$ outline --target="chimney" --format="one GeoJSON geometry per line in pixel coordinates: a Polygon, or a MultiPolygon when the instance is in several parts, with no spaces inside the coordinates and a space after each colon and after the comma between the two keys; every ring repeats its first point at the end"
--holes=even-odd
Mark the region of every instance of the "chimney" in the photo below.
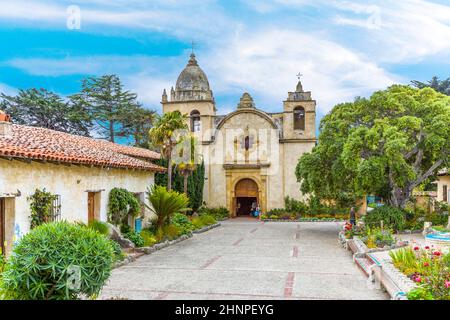
{"type": "Polygon", "coordinates": [[[0,111],[0,138],[11,138],[12,136],[12,128],[10,120],[10,116],[1,110],[0,111]]]}

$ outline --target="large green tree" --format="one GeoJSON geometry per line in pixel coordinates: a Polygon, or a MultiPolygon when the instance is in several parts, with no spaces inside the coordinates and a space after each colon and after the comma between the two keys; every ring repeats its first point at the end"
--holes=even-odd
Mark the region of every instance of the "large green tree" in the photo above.
{"type": "Polygon", "coordinates": [[[413,189],[448,164],[450,148],[450,98],[430,88],[418,89],[400,85],[394,85],[386,90],[376,92],[369,98],[358,98],[352,103],[345,103],[335,106],[332,111],[323,118],[320,125],[321,132],[318,143],[311,153],[306,154],[301,157],[295,171],[303,192],[310,193],[323,198],[336,199],[342,196],[359,196],[372,193],[384,196],[389,204],[403,209],[411,195],[413,189]]]}
{"type": "Polygon", "coordinates": [[[152,127],[155,120],[155,111],[143,107],[139,104],[130,107],[127,111],[127,117],[122,120],[121,128],[117,135],[119,136],[128,137],[133,139],[133,146],[140,147],[149,149],[151,145],[149,138],[149,131],[152,127]]]}
{"type": "Polygon", "coordinates": [[[83,106],[75,105],[64,99],[57,94],[42,88],[38,89],[32,88],[33,89],[19,90],[17,95],[11,96],[1,93],[0,108],[10,115],[14,123],[25,125],[45,128],[85,136],[89,136],[92,125],[90,117],[87,111],[83,106]]]}
{"type": "Polygon", "coordinates": [[[172,170],[173,166],[172,159],[172,153],[174,148],[182,139],[181,131],[186,130],[187,128],[187,115],[183,115],[178,111],[164,113],[162,116],[157,116],[154,127],[150,129],[149,134],[150,140],[153,146],[158,147],[163,157],[167,159],[168,163],[168,173],[167,188],[170,192],[172,188],[172,170]]]}
{"type": "Polygon", "coordinates": [[[73,95],[70,98],[73,104],[87,110],[96,125],[96,130],[106,139],[115,143],[115,137],[120,136],[124,129],[124,123],[128,123],[127,121],[132,113],[139,105],[137,101],[137,94],[124,90],[122,83],[117,75],[105,75],[100,77],[89,77],[83,80],[81,92],[73,95]]]}

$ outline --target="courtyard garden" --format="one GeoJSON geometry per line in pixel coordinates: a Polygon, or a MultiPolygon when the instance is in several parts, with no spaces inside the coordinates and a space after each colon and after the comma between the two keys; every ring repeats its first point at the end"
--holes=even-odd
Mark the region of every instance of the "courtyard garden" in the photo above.
{"type": "MultiPolygon", "coordinates": [[[[210,228],[229,215],[225,208],[212,208],[202,207],[198,214],[190,215],[189,200],[185,194],[174,191],[169,191],[164,187],[156,185],[148,189],[147,196],[150,204],[147,208],[154,213],[153,219],[147,223],[147,227],[139,231],[133,230],[128,223],[129,217],[137,217],[141,211],[141,205],[133,194],[125,189],[114,189],[110,192],[108,218],[109,223],[98,221],[93,221],[87,224],[81,222],[51,221],[51,204],[55,196],[44,190],[37,190],[30,200],[32,230],[18,241],[7,259],[0,253],[0,299],[58,300],[63,299],[95,299],[111,273],[112,269],[123,261],[136,250],[144,248],[148,250],[162,244],[167,245],[181,239],[186,239],[196,232],[210,228]]],[[[137,252],[148,252],[143,249],[137,252]]]]}

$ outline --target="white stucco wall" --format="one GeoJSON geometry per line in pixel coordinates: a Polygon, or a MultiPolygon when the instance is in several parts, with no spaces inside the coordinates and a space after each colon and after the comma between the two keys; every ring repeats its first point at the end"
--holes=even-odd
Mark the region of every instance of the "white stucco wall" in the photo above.
{"type": "MultiPolygon", "coordinates": [[[[33,162],[27,163],[21,161],[0,159],[0,195],[20,191],[21,195],[15,198],[15,228],[19,227],[21,235],[28,232],[30,227],[30,213],[28,197],[33,194],[36,188],[44,188],[48,191],[61,196],[61,218],[65,220],[88,222],[88,191],[102,190],[100,198],[100,221],[107,221],[107,204],[110,190],[115,187],[120,187],[136,193],[146,191],[148,186],[154,184],[154,172],[136,170],[114,169],[80,166],[72,166],[33,162]]],[[[150,218],[151,213],[147,211],[145,219],[150,218]]]]}

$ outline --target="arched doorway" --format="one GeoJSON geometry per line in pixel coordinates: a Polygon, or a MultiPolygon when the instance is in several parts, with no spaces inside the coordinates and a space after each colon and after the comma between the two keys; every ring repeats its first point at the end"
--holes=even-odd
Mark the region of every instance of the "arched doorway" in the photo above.
{"type": "Polygon", "coordinates": [[[258,195],[259,193],[258,186],[254,180],[247,178],[239,180],[235,187],[235,196],[234,201],[236,213],[236,216],[246,216],[250,215],[252,207],[252,203],[254,205],[259,202],[258,195]]]}

